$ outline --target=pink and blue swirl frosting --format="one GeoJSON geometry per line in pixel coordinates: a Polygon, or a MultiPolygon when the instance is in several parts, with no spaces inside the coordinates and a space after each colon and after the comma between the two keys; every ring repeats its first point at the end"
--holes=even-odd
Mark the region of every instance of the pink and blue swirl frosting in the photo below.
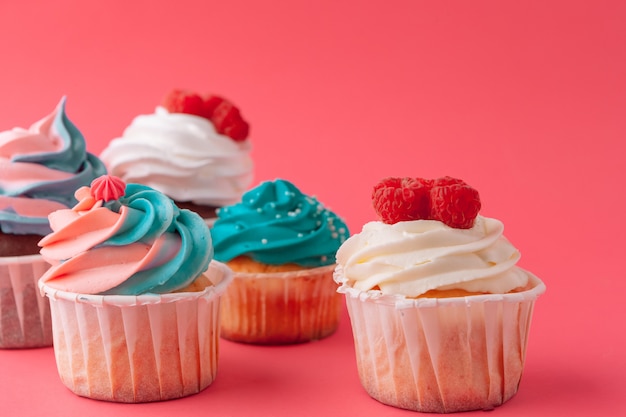
{"type": "Polygon", "coordinates": [[[179,209],[169,197],[147,186],[136,184],[127,184],[123,196],[111,201],[105,201],[93,191],[95,187],[83,187],[75,193],[79,202],[74,208],[56,211],[50,215],[50,224],[53,232],[40,241],[41,255],[53,265],[41,278],[48,286],[65,291],[87,294],[137,295],[147,293],[169,293],[186,287],[207,269],[213,255],[210,232],[204,220],[192,211],[179,209]]]}
{"type": "Polygon", "coordinates": [[[72,207],[75,203],[74,191],[82,186],[88,185],[93,179],[106,173],[106,168],[99,158],[87,152],[85,140],[82,134],[66,115],[65,108],[66,99],[62,98],[54,112],[32,125],[29,129],[15,128],[0,133],[0,228],[4,233],[19,234],[35,234],[44,235],[50,232],[47,215],[55,210],[72,207]]]}
{"type": "Polygon", "coordinates": [[[348,228],[343,220],[313,197],[305,195],[294,185],[287,180],[278,179],[264,182],[244,194],[240,203],[219,209],[217,219],[211,230],[216,260],[226,262],[238,256],[247,256],[258,262],[274,265],[293,263],[306,267],[314,267],[335,264],[335,254],[339,247],[349,236],[348,228]]]}

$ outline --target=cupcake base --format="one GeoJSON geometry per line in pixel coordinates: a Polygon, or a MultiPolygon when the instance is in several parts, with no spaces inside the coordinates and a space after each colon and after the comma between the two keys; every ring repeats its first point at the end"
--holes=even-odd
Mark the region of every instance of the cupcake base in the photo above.
{"type": "Polygon", "coordinates": [[[86,295],[63,292],[41,284],[42,291],[50,298],[56,363],[61,381],[75,394],[94,399],[118,402],[135,403],[168,400],[198,393],[210,385],[216,377],[218,356],[219,326],[219,299],[233,277],[226,265],[213,261],[204,276],[213,284],[198,292],[181,292],[161,295],[149,294],[136,296],[86,295]]]}
{"type": "Polygon", "coordinates": [[[228,288],[222,302],[221,334],[223,338],[238,342],[258,344],[286,344],[301,343],[324,338],[334,333],[338,326],[340,316],[342,297],[336,291],[337,287],[332,278],[334,265],[315,268],[284,272],[257,273],[247,272],[235,272],[233,282],[228,288]]]}
{"type": "Polygon", "coordinates": [[[49,268],[49,264],[39,255],[0,257],[0,348],[31,348],[52,346],[52,329],[49,302],[46,298],[41,296],[37,287],[37,281],[45,272],[49,268]]]}
{"type": "Polygon", "coordinates": [[[42,239],[42,235],[32,234],[15,234],[5,233],[0,231],[0,257],[11,257],[31,255],[38,255],[40,249],[37,243],[42,239]]]}
{"type": "Polygon", "coordinates": [[[362,385],[371,397],[387,405],[423,412],[445,413],[494,408],[504,403],[516,394],[522,374],[531,319],[535,299],[545,291],[545,286],[539,279],[529,274],[533,288],[522,292],[499,295],[483,295],[440,299],[432,298],[407,299],[403,297],[382,295],[379,291],[358,291],[349,286],[339,266],[334,277],[341,285],[339,291],[345,294],[353,331],[358,371],[362,385]]]}

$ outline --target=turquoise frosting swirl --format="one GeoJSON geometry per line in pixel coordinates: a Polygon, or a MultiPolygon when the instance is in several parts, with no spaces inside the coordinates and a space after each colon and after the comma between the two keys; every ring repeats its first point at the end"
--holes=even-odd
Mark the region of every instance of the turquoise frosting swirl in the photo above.
{"type": "Polygon", "coordinates": [[[216,260],[226,262],[238,256],[244,255],[262,263],[276,265],[293,263],[306,267],[312,267],[328,265],[335,263],[335,254],[339,247],[349,236],[348,228],[342,219],[324,207],[316,198],[305,195],[295,186],[286,180],[279,179],[265,182],[245,193],[240,203],[222,208],[218,212],[218,218],[211,230],[216,260]]]}
{"type": "MultiPolygon", "coordinates": [[[[62,141],[57,151],[49,152],[30,152],[22,154],[18,153],[11,155],[10,160],[11,164],[27,163],[40,165],[54,171],[62,171],[73,175],[63,179],[54,179],[39,181],[30,181],[26,178],[5,179],[6,186],[0,188],[0,198],[15,198],[32,199],[32,205],[38,205],[38,201],[56,202],[68,208],[77,203],[73,192],[82,186],[88,186],[92,180],[106,173],[105,165],[98,157],[86,151],[86,143],[83,135],[67,116],[65,110],[65,96],[61,101],[53,116],[50,126],[50,132],[41,132],[50,135],[50,141],[62,141]]],[[[27,216],[19,214],[8,203],[0,212],[0,229],[6,233],[44,235],[51,232],[48,221],[47,214],[40,216],[27,216]]],[[[15,139],[25,143],[24,148],[29,149],[29,138],[27,134],[23,139],[15,139]]]]}
{"type": "Polygon", "coordinates": [[[137,242],[152,244],[154,240],[164,234],[172,234],[180,236],[180,248],[174,256],[163,255],[152,267],[145,269],[134,274],[121,284],[105,292],[104,294],[135,295],[146,293],[168,293],[185,287],[190,284],[203,272],[207,269],[213,256],[213,251],[211,234],[204,220],[197,214],[189,210],[178,208],[170,198],[147,186],[132,183],[126,185],[125,195],[116,201],[107,202],[105,206],[117,213],[121,205],[129,207],[127,218],[119,231],[99,246],[124,246],[137,242]]]}

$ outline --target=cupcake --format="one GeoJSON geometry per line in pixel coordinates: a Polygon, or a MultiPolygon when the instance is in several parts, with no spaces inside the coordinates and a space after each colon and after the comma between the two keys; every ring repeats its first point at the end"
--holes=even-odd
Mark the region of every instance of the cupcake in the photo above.
{"type": "Polygon", "coordinates": [[[498,220],[478,215],[481,205],[478,192],[461,180],[444,177],[434,180],[415,178],[386,178],[374,187],[373,204],[381,220],[365,224],[361,232],[349,238],[338,250],[335,278],[345,296],[353,330],[358,372],[362,385],[371,397],[385,404],[414,411],[444,413],[493,408],[502,404],[516,394],[522,373],[532,312],[536,298],[545,291],[545,286],[537,277],[517,266],[521,254],[503,235],[503,224],[498,220]]]}
{"type": "Polygon", "coordinates": [[[50,299],[55,357],[59,375],[64,385],[77,395],[99,400],[134,403],[174,399],[197,393],[209,386],[216,377],[219,334],[219,298],[232,277],[230,270],[223,264],[212,261],[211,237],[207,225],[196,213],[178,208],[169,197],[145,185],[126,184],[117,177],[104,176],[95,180],[90,187],[83,187],[75,192],[79,203],[71,209],[59,210],[49,216],[52,233],[40,240],[41,254],[52,265],[39,281],[40,290],[50,299]]]}
{"type": "Polygon", "coordinates": [[[253,164],[250,156],[251,146],[248,138],[249,126],[235,106],[224,98],[213,95],[204,96],[181,90],[175,90],[166,96],[162,104],[151,114],[137,116],[124,131],[122,137],[112,140],[100,155],[110,174],[120,177],[125,181],[147,185],[171,197],[180,208],[186,208],[198,213],[210,224],[215,220],[217,208],[236,203],[251,184],[253,176],[253,164]]]}
{"type": "Polygon", "coordinates": [[[212,231],[216,259],[227,264],[234,272],[233,282],[226,291],[222,305],[221,336],[232,341],[261,344],[289,344],[321,339],[332,334],[338,326],[342,300],[332,279],[336,250],[349,234],[346,224],[313,197],[305,195],[290,182],[279,179],[265,182],[245,193],[240,203],[220,209],[212,231]]]}
{"type": "Polygon", "coordinates": [[[46,299],[40,296],[36,282],[49,266],[41,257],[37,243],[50,229],[47,216],[53,211],[73,206],[76,202],[73,192],[80,186],[87,185],[95,178],[105,173],[104,165],[98,158],[87,152],[84,137],[67,116],[65,110],[65,97],[52,113],[26,129],[17,127],[0,133],[0,348],[26,348],[48,346],[52,344],[52,338],[49,307],[46,299]]]}

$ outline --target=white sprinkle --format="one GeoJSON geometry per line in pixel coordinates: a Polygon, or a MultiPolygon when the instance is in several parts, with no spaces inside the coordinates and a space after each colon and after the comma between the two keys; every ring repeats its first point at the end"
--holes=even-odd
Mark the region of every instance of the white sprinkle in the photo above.
{"type": "Polygon", "coordinates": [[[262,245],[263,244],[267,244],[268,240],[267,242],[267,238],[266,240],[265,238],[261,240],[262,245]]]}
{"type": "Polygon", "coordinates": [[[300,239],[301,237],[302,239],[303,235],[302,233],[298,233],[297,235],[300,239]]]}
{"type": "Polygon", "coordinates": [[[331,235],[333,239],[337,239],[338,238],[338,234],[336,233],[332,233],[331,235]]]}

